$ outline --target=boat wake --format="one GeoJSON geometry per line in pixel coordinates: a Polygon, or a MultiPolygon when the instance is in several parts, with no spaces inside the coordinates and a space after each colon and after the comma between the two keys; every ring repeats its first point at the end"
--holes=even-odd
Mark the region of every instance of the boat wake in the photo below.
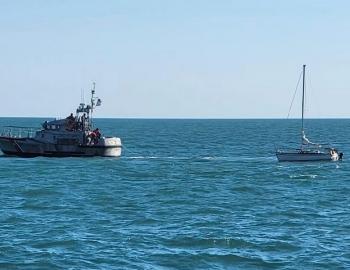
{"type": "Polygon", "coordinates": [[[290,175],[289,178],[292,179],[315,179],[320,175],[314,174],[299,174],[297,175],[290,175]]]}

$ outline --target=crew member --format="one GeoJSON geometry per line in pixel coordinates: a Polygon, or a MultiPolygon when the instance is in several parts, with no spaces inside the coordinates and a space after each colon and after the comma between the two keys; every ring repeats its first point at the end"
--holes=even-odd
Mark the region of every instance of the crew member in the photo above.
{"type": "Polygon", "coordinates": [[[74,130],[75,126],[75,116],[74,118],[73,113],[71,113],[70,116],[69,115],[66,119],[68,120],[67,126],[67,130],[71,131],[74,130]]]}

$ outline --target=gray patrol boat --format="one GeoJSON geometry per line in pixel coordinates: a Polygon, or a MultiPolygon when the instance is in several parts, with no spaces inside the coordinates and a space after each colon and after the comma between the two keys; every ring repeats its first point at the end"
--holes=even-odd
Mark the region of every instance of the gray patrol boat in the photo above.
{"type": "Polygon", "coordinates": [[[75,157],[79,156],[86,157],[96,156],[111,157],[120,157],[122,145],[120,138],[114,137],[106,137],[102,136],[99,129],[93,127],[92,118],[93,111],[96,107],[101,105],[101,100],[95,96],[95,83],[93,83],[93,88],[91,91],[91,104],[80,103],[75,116],[72,114],[65,119],[46,121],[42,124],[42,128],[38,130],[31,128],[11,126],[7,126],[0,136],[0,149],[6,155],[12,155],[24,157],[34,157],[38,156],[55,157],[75,157]]]}

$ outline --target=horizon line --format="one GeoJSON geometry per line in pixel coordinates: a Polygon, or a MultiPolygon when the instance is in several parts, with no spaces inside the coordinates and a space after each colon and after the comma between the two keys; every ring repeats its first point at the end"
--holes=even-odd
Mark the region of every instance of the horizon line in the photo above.
{"type": "MultiPolygon", "coordinates": [[[[261,117],[257,118],[257,117],[229,117],[95,117],[92,119],[109,119],[132,120],[302,120],[299,118],[295,118],[261,117]]],[[[9,118],[25,118],[46,119],[65,119],[61,118],[49,116],[0,116],[0,119],[9,118]]],[[[350,117],[313,117],[309,118],[304,118],[304,120],[345,120],[350,119],[350,117]]]]}

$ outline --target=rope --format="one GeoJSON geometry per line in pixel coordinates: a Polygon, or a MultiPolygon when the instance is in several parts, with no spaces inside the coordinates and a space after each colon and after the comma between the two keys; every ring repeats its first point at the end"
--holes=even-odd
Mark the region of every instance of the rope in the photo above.
{"type": "Polygon", "coordinates": [[[299,84],[302,76],[302,71],[299,76],[299,77],[294,93],[291,104],[290,105],[287,117],[287,119],[289,119],[290,113],[295,99],[296,93],[298,89],[299,84]]]}
{"type": "Polygon", "coordinates": [[[122,143],[122,148],[128,152],[131,152],[129,153],[137,155],[140,154],[133,151],[128,148],[123,144],[122,143]]]}

